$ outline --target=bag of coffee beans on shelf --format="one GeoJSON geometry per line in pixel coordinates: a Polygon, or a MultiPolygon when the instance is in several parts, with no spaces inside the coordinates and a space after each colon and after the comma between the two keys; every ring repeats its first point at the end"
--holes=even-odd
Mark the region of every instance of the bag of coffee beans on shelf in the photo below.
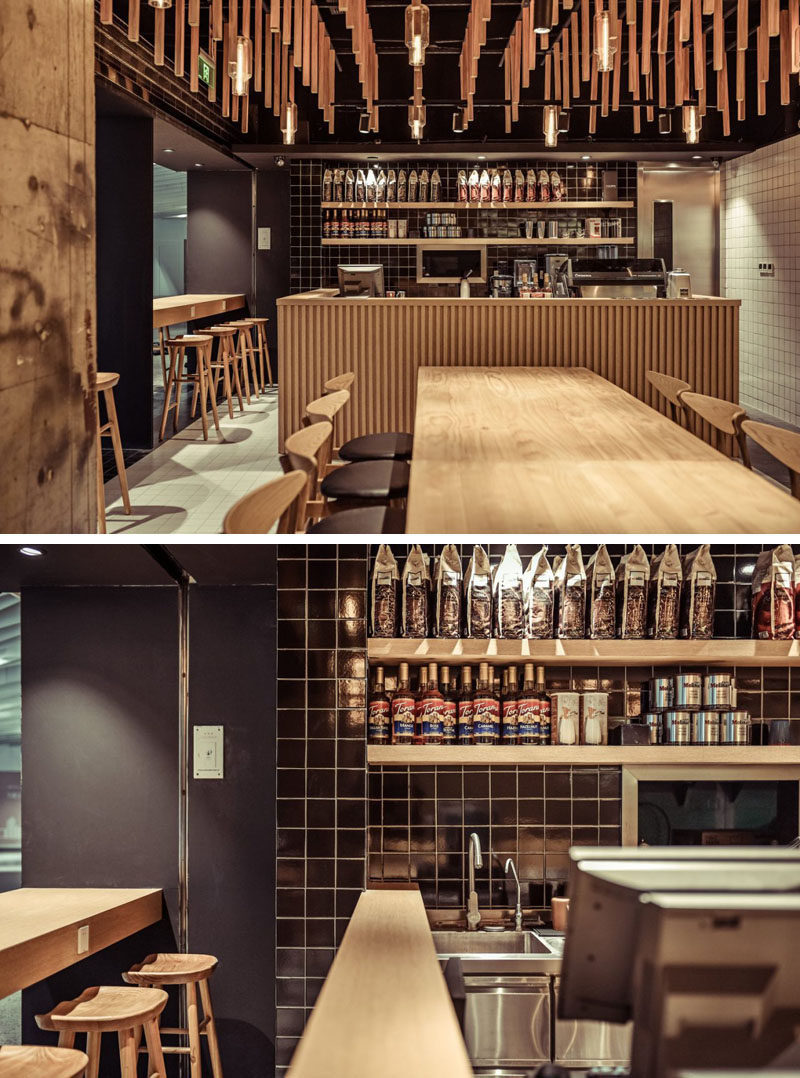
{"type": "Polygon", "coordinates": [[[588,612],[587,636],[591,639],[613,639],[615,632],[615,576],[613,566],[605,544],[601,544],[589,560],[586,569],[588,612]]]}
{"type": "Polygon", "coordinates": [[[427,169],[422,169],[419,177],[418,192],[418,200],[421,202],[428,202],[429,186],[429,173],[427,169]]]}
{"type": "Polygon", "coordinates": [[[703,544],[682,559],[683,581],[681,603],[680,637],[690,639],[709,639],[713,638],[716,577],[716,571],[710,553],[710,544],[703,544]]]}
{"type": "Polygon", "coordinates": [[[441,201],[442,185],[441,177],[437,167],[435,168],[431,176],[430,187],[430,200],[433,202],[437,202],[441,201]]]}
{"type": "Polygon", "coordinates": [[[526,172],[526,202],[537,202],[537,184],[536,171],[530,167],[526,172]]]}
{"type": "Polygon", "coordinates": [[[663,552],[655,557],[651,564],[648,606],[648,637],[655,639],[677,639],[679,631],[680,609],[680,599],[682,580],[682,568],[677,546],[669,543],[663,552]]]}
{"type": "Polygon", "coordinates": [[[401,169],[398,174],[397,195],[397,201],[404,204],[407,200],[407,175],[405,170],[401,169]]]}
{"type": "Polygon", "coordinates": [[[338,168],[334,170],[333,177],[333,201],[338,202],[344,201],[344,171],[338,168]]]}
{"type": "Polygon", "coordinates": [[[322,196],[322,200],[325,202],[330,202],[333,198],[333,172],[330,168],[326,168],[323,175],[322,196]]]}
{"type": "Polygon", "coordinates": [[[437,562],[435,576],[435,591],[436,601],[435,618],[436,636],[440,638],[461,638],[462,583],[462,570],[460,556],[454,544],[447,544],[437,562]]]}
{"type": "MultiPolygon", "coordinates": [[[[367,197],[367,181],[366,174],[363,169],[358,169],[356,174],[355,185],[355,195],[354,200],[358,202],[365,202],[367,197]]],[[[348,175],[350,174],[348,170],[348,175]]],[[[345,200],[350,201],[350,199],[345,200]]]]}
{"type": "Polygon", "coordinates": [[[480,546],[475,546],[464,577],[464,607],[465,629],[467,638],[476,638],[487,639],[491,637],[492,627],[492,578],[490,562],[486,551],[480,546]]]}
{"type": "Polygon", "coordinates": [[[543,546],[539,552],[532,557],[523,575],[523,587],[525,618],[524,634],[526,638],[541,639],[553,638],[554,600],[554,574],[547,558],[547,547],[543,546]]]}
{"type": "Polygon", "coordinates": [[[650,566],[644,549],[638,543],[632,551],[622,557],[616,571],[617,598],[617,626],[618,636],[623,639],[640,639],[646,637],[647,619],[648,585],[650,573],[650,566]]]}
{"type": "Polygon", "coordinates": [[[586,577],[580,545],[567,544],[565,557],[554,564],[556,610],[556,636],[560,639],[581,639],[585,637],[586,577]]]}
{"type": "Polygon", "coordinates": [[[493,586],[495,635],[499,638],[522,639],[524,634],[524,615],[523,572],[521,560],[515,544],[509,544],[500,563],[494,571],[493,586]]]}
{"type": "MultiPolygon", "coordinates": [[[[461,203],[465,203],[469,201],[469,190],[466,170],[458,170],[457,177],[457,201],[461,203]]],[[[477,172],[473,174],[477,177],[477,172]]]]}
{"type": "Polygon", "coordinates": [[[757,639],[790,639],[794,637],[795,623],[794,558],[789,545],[781,545],[773,549],[762,552],[757,559],[751,584],[752,604],[752,636],[757,639]]]}
{"type": "Polygon", "coordinates": [[[389,545],[381,544],[378,549],[371,580],[370,632],[373,637],[393,638],[398,635],[398,604],[400,580],[398,566],[389,545]]]}
{"type": "Polygon", "coordinates": [[[401,594],[402,598],[401,616],[402,636],[409,638],[426,638],[429,634],[429,618],[430,580],[428,566],[425,556],[419,546],[415,544],[410,551],[403,570],[401,594]]]}
{"type": "Polygon", "coordinates": [[[516,169],[514,175],[514,203],[521,203],[525,201],[525,175],[521,169],[516,169]]]}

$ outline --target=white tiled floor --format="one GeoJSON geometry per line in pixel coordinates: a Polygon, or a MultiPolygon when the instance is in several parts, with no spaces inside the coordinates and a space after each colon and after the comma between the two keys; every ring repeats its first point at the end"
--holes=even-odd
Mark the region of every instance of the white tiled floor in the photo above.
{"type": "Polygon", "coordinates": [[[243,414],[235,408],[233,421],[220,413],[221,438],[217,435],[209,413],[209,441],[204,441],[199,419],[127,469],[133,514],[127,516],[122,509],[117,478],[106,483],[107,529],[109,533],[219,533],[226,512],[241,496],[282,473],[278,455],[277,425],[278,390],[268,390],[246,407],[243,414]]]}

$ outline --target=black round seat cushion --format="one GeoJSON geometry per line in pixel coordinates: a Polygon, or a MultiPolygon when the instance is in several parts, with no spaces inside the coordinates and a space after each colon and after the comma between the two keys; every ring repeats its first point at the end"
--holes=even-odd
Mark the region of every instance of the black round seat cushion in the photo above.
{"type": "Polygon", "coordinates": [[[408,460],[412,457],[413,441],[413,436],[405,432],[384,432],[352,438],[340,447],[339,454],[340,459],[348,461],[377,460],[408,460]]]}
{"type": "Polygon", "coordinates": [[[405,530],[405,510],[392,508],[387,506],[376,506],[345,510],[325,518],[308,528],[308,533],[349,534],[357,535],[380,534],[403,534],[405,530]]]}
{"type": "Polygon", "coordinates": [[[406,496],[409,484],[410,468],[408,463],[401,461],[368,460],[349,464],[334,470],[322,481],[321,490],[325,497],[340,499],[368,499],[375,500],[401,498],[406,496]]]}

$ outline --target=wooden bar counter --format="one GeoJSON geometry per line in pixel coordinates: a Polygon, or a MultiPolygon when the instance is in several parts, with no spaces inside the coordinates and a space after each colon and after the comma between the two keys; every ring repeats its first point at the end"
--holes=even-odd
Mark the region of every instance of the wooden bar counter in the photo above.
{"type": "Polygon", "coordinates": [[[693,300],[473,299],[446,298],[342,299],[333,288],[278,299],[278,316],[281,375],[279,394],[280,443],[301,425],[305,404],[322,393],[325,380],[351,369],[356,375],[353,398],[336,433],[341,440],[383,430],[413,430],[418,368],[427,366],[586,367],[666,414],[665,405],[645,381],[649,368],[687,380],[695,391],[738,401],[739,299],[697,298],[693,300]]]}

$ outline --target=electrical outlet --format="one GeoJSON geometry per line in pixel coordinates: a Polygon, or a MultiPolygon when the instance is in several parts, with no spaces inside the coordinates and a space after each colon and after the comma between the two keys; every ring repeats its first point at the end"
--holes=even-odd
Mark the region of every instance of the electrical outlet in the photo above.
{"type": "Polygon", "coordinates": [[[759,272],[761,277],[775,277],[775,266],[773,262],[763,262],[759,264],[759,272]]]}
{"type": "Polygon", "coordinates": [[[78,927],[77,948],[77,954],[84,954],[88,952],[90,948],[89,937],[90,930],[88,925],[78,927]]]}
{"type": "Polygon", "coordinates": [[[215,726],[194,726],[194,757],[193,778],[198,779],[224,779],[224,731],[221,725],[215,726]]]}

